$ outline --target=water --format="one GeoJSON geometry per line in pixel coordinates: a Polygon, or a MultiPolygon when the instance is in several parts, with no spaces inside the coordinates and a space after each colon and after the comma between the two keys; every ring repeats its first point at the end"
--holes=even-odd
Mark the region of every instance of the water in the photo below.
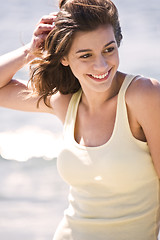
{"type": "MultiPolygon", "coordinates": [[[[120,50],[120,70],[128,73],[139,74],[149,77],[160,79],[159,67],[160,57],[160,29],[159,25],[160,19],[160,4],[159,0],[153,0],[151,4],[143,0],[143,1],[134,0],[130,1],[124,0],[123,1],[115,0],[116,5],[118,6],[121,20],[122,30],[124,37],[120,50]]],[[[1,118],[0,133],[0,143],[1,153],[4,158],[11,159],[15,159],[19,161],[25,161],[33,156],[37,157],[44,156],[49,159],[51,159],[56,156],[59,149],[62,129],[62,125],[54,116],[42,114],[25,113],[3,109],[0,109],[1,118]],[[48,144],[43,145],[43,141],[39,139],[44,139],[48,144]],[[16,150],[20,143],[20,147],[19,151],[16,150]],[[38,141],[36,146],[32,143],[38,141]],[[56,141],[58,135],[59,142],[56,141]],[[32,130],[36,127],[36,131],[32,130]]],[[[7,0],[2,2],[0,10],[1,22],[0,32],[1,40],[0,55],[21,46],[24,43],[29,42],[35,25],[42,15],[55,11],[57,11],[57,2],[50,0],[32,1],[30,0],[18,1],[7,0]]],[[[16,77],[25,80],[29,78],[26,67],[16,74],[16,77]]]]}
{"type": "MultiPolygon", "coordinates": [[[[66,200],[68,188],[61,180],[56,170],[56,157],[61,145],[62,126],[59,120],[54,116],[47,114],[27,113],[0,108],[0,115],[1,119],[0,130],[0,151],[3,158],[0,158],[0,177],[1,181],[0,194],[0,239],[7,240],[11,239],[36,240],[52,239],[56,226],[61,218],[63,211],[67,204],[66,200]]],[[[124,37],[120,50],[120,70],[128,73],[139,74],[153,78],[160,79],[159,67],[160,59],[160,0],[154,0],[150,1],[142,0],[114,0],[119,9],[122,29],[124,37]]],[[[0,35],[1,41],[0,54],[13,50],[30,41],[35,25],[41,16],[57,10],[57,1],[47,0],[6,0],[1,2],[0,15],[0,35]]],[[[24,68],[15,75],[18,79],[28,80],[28,69],[24,68]]]]}

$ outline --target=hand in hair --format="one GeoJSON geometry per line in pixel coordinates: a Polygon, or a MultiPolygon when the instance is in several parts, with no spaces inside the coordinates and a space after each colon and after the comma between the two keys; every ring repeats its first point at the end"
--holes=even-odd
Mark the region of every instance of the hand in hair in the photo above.
{"type": "Polygon", "coordinates": [[[34,52],[38,49],[42,47],[45,40],[50,31],[54,28],[54,22],[56,18],[56,13],[51,13],[51,14],[43,16],[37,24],[35,29],[33,33],[33,36],[31,42],[31,51],[34,52]]]}

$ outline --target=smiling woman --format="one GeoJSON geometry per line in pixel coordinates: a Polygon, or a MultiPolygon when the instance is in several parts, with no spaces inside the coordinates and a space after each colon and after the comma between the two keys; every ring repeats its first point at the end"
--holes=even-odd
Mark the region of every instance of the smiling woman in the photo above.
{"type": "MultiPolygon", "coordinates": [[[[114,41],[116,47],[119,47],[121,42],[122,38],[121,30],[119,22],[117,9],[113,3],[109,1],[92,2],[93,1],[66,1],[63,6],[63,0],[60,4],[61,11],[59,12],[55,21],[55,25],[54,29],[50,33],[46,41],[45,45],[45,49],[48,53],[47,56],[40,61],[38,67],[33,67],[33,74],[31,80],[33,86],[45,99],[47,95],[53,94],[53,92],[59,91],[64,94],[73,93],[77,91],[80,87],[79,80],[73,73],[71,66],[68,66],[68,63],[64,62],[63,60],[73,48],[75,44],[74,43],[80,38],[75,36],[82,34],[83,40],[85,45],[81,44],[74,50],[77,54],[85,50],[90,49],[88,39],[83,38],[83,32],[88,32],[92,31],[93,36],[95,41],[98,45],[97,33],[96,35],[93,31],[100,26],[105,26],[104,29],[108,28],[112,32],[110,38],[113,38],[108,42],[104,41],[103,50],[104,54],[110,41],[114,41]],[[65,68],[59,63],[60,61],[64,66],[65,64],[65,68]],[[94,15],[96,10],[96,16],[94,15]]],[[[90,55],[86,54],[78,57],[85,58],[90,55]]],[[[104,37],[108,34],[107,33],[103,33],[104,37]]],[[[112,51],[110,47],[109,52],[112,51]]],[[[80,43],[80,39],[78,42],[80,43]]]]}
{"type": "Polygon", "coordinates": [[[68,54],[62,58],[61,63],[65,66],[69,66],[72,72],[77,79],[79,79],[80,84],[87,96],[89,91],[100,92],[105,92],[109,88],[112,83],[113,85],[113,79],[117,71],[119,63],[118,48],[113,29],[112,25],[102,25],[95,30],[87,32],[80,31],[76,33],[73,40],[72,45],[68,54]]]}
{"type": "Polygon", "coordinates": [[[44,112],[54,114],[64,123],[64,143],[57,160],[58,171],[64,180],[70,185],[69,200],[69,205],[55,234],[54,240],[136,240],[157,240],[160,217],[159,213],[160,203],[159,195],[160,191],[159,185],[160,169],[160,150],[159,146],[160,138],[160,84],[156,80],[148,79],[138,75],[135,76],[118,71],[119,63],[119,48],[122,37],[117,8],[110,0],[59,0],[60,11],[56,14],[42,17],[34,32],[31,43],[13,52],[1,57],[0,62],[0,106],[26,111],[44,112]],[[24,65],[31,61],[31,86],[26,86],[11,77],[24,65]]]}

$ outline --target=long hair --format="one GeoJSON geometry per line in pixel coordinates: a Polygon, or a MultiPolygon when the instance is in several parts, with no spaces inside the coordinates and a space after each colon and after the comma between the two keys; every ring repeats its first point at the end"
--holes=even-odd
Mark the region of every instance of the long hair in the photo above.
{"type": "Polygon", "coordinates": [[[81,87],[79,81],[73,74],[69,66],[63,66],[61,63],[61,59],[68,54],[74,37],[75,33],[79,31],[90,31],[94,30],[101,25],[111,25],[113,28],[118,47],[119,47],[122,39],[121,29],[119,21],[118,12],[116,7],[111,0],[59,0],[59,6],[60,10],[55,21],[55,26],[53,30],[49,33],[45,41],[43,49],[40,50],[37,56],[39,58],[35,60],[31,63],[31,77],[30,79],[33,91],[33,93],[37,93],[40,97],[40,101],[42,98],[47,106],[47,97],[59,91],[63,94],[75,93],[81,87]]]}

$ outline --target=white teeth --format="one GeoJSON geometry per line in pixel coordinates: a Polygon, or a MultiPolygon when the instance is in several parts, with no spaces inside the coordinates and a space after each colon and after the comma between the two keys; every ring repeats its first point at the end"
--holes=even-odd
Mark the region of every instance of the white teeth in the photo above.
{"type": "Polygon", "coordinates": [[[102,75],[92,75],[94,78],[101,79],[105,78],[108,74],[108,72],[102,75]]]}

